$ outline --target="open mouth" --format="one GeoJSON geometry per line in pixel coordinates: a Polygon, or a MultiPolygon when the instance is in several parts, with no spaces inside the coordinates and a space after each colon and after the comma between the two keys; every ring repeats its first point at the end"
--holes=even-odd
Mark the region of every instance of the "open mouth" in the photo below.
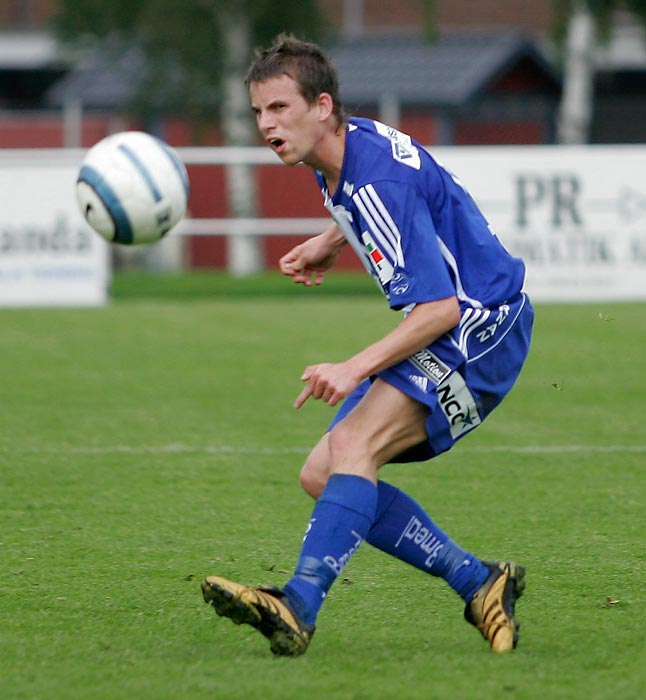
{"type": "Polygon", "coordinates": [[[277,138],[273,138],[269,140],[270,147],[271,146],[276,152],[280,152],[284,146],[285,145],[285,141],[281,139],[277,138]]]}

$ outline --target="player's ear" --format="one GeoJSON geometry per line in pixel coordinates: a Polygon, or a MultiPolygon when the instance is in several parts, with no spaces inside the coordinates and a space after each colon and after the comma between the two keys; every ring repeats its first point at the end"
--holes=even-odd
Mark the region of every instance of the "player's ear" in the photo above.
{"type": "Polygon", "coordinates": [[[334,109],[334,102],[332,97],[328,92],[323,92],[318,96],[318,101],[319,115],[320,121],[324,121],[333,113],[334,109]]]}

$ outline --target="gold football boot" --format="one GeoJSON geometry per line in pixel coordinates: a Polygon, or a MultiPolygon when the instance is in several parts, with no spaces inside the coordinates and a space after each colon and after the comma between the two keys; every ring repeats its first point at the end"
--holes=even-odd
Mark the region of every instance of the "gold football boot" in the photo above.
{"type": "Polygon", "coordinates": [[[522,595],[525,585],[525,568],[514,563],[501,561],[493,563],[483,562],[490,570],[490,575],[465,608],[464,615],[465,619],[479,630],[484,638],[489,641],[492,651],[499,653],[509,652],[517,646],[519,636],[518,632],[520,624],[515,618],[515,602],[522,595]]]}
{"type": "Polygon", "coordinates": [[[208,576],[201,585],[205,601],[213,607],[218,615],[227,617],[237,624],[248,624],[257,629],[270,640],[271,651],[276,655],[291,656],[299,656],[305,652],[315,631],[315,627],[301,622],[292,607],[287,597],[280,589],[272,587],[247,587],[218,576],[208,576]]]}

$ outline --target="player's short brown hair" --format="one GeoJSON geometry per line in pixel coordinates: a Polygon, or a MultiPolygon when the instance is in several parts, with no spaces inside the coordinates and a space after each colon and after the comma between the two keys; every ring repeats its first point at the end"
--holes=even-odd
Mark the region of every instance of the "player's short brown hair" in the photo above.
{"type": "Polygon", "coordinates": [[[308,104],[314,104],[321,93],[328,93],[332,98],[334,106],[333,111],[339,125],[345,123],[346,116],[339,94],[339,83],[336,68],[318,45],[298,39],[292,35],[280,34],[269,49],[257,49],[254,61],[248,71],[245,82],[249,85],[254,82],[261,82],[283,74],[289,76],[297,83],[299,91],[308,104]]]}

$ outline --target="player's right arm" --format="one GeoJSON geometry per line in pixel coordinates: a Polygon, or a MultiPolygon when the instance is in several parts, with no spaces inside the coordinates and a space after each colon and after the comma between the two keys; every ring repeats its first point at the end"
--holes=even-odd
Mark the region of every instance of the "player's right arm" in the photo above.
{"type": "Polygon", "coordinates": [[[291,277],[294,283],[306,286],[319,285],[323,282],[325,272],[333,266],[346,243],[346,239],[336,223],[332,223],[324,232],[307,240],[293,248],[279,259],[279,268],[282,274],[291,277]]]}

